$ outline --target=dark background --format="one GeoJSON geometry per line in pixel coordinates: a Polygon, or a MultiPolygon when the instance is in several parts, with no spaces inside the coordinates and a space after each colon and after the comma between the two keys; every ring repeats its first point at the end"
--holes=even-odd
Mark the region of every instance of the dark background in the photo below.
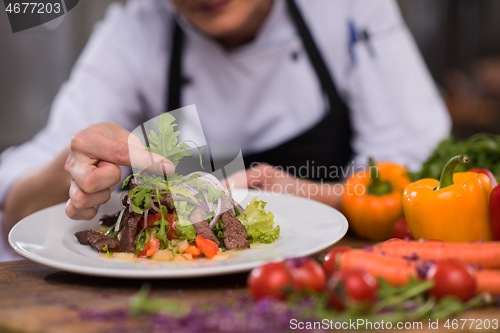
{"type": "MultiPolygon", "coordinates": [[[[500,0],[399,0],[404,17],[418,44],[430,69],[448,104],[454,123],[454,132],[457,136],[465,137],[476,132],[500,133],[499,115],[500,109],[500,86],[495,90],[496,79],[500,82],[500,18],[500,0]]],[[[76,8],[63,17],[39,27],[15,34],[11,32],[6,13],[0,13],[0,151],[8,147],[28,140],[45,125],[52,101],[60,86],[68,77],[72,67],[88,38],[95,23],[103,18],[107,6],[114,1],[108,0],[82,0],[76,8]]]]}

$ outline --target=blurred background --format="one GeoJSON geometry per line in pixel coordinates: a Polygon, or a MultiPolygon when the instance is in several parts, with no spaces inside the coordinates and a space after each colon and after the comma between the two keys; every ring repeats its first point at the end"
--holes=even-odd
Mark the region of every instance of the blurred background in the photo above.
{"type": "MultiPolygon", "coordinates": [[[[500,134],[500,0],[398,0],[405,19],[414,36],[427,64],[445,99],[453,119],[453,132],[457,137],[464,138],[479,131],[500,134]]],[[[19,144],[29,139],[45,125],[52,101],[60,86],[68,77],[71,69],[92,31],[93,25],[104,17],[105,10],[112,0],[84,0],[79,3],[77,8],[59,19],[28,31],[12,34],[6,14],[0,15],[0,151],[10,146],[19,144]]]]}

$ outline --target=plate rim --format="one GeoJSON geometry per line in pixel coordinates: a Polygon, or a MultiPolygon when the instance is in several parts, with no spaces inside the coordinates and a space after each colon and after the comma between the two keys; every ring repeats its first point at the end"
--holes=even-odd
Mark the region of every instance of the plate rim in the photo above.
{"type": "MultiPolygon", "coordinates": [[[[16,229],[28,217],[41,212],[52,209],[57,206],[61,206],[65,203],[51,206],[25,217],[14,226],[9,233],[8,238],[9,245],[13,248],[16,253],[27,259],[45,266],[68,272],[89,276],[126,279],[165,279],[188,278],[197,278],[207,276],[211,276],[231,274],[246,272],[265,263],[276,261],[280,261],[288,257],[285,255],[280,258],[265,259],[245,262],[227,266],[209,267],[200,268],[189,270],[184,269],[178,270],[159,270],[149,271],[125,269],[121,270],[115,268],[105,269],[102,267],[91,267],[79,264],[67,263],[48,258],[46,256],[38,255],[24,249],[16,243],[20,241],[13,242],[12,236],[16,229]]],[[[323,203],[299,196],[262,191],[248,190],[248,194],[256,192],[255,196],[263,194],[280,197],[290,197],[323,206],[329,209],[339,217],[339,223],[341,223],[341,229],[337,235],[332,240],[313,247],[294,256],[306,257],[320,252],[336,243],[342,239],[348,231],[349,225],[345,216],[338,210],[323,203]]]]}

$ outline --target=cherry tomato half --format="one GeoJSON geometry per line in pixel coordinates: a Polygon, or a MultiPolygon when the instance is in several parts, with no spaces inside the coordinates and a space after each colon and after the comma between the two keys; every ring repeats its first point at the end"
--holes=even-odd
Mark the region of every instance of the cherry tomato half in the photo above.
{"type": "Polygon", "coordinates": [[[266,296],[281,300],[287,299],[287,290],[291,289],[293,284],[293,279],[286,266],[283,262],[278,262],[276,263],[269,263],[252,270],[248,278],[247,284],[252,296],[256,300],[266,296]]]}
{"type": "Polygon", "coordinates": [[[454,260],[442,260],[433,265],[427,273],[426,278],[435,282],[435,286],[427,292],[428,294],[440,299],[445,296],[455,296],[464,302],[475,296],[476,284],[476,279],[473,271],[471,267],[461,262],[454,260]]]}
{"type": "Polygon", "coordinates": [[[414,240],[412,239],[414,239],[410,231],[405,218],[402,218],[396,222],[393,228],[392,235],[393,238],[414,240]]]}
{"type": "Polygon", "coordinates": [[[328,252],[323,261],[322,266],[323,270],[328,277],[336,271],[336,255],[339,253],[350,251],[352,249],[349,247],[337,247],[328,252]]]}
{"type": "Polygon", "coordinates": [[[346,304],[355,304],[358,306],[367,308],[373,304],[376,301],[378,286],[376,279],[370,273],[360,270],[350,270],[338,271],[334,273],[327,283],[327,288],[329,295],[329,305],[339,311],[344,311],[346,304]]]}

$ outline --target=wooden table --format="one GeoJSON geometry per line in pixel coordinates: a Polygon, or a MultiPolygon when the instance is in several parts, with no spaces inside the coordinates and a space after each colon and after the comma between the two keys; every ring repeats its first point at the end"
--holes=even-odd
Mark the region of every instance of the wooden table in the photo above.
{"type": "MultiPolygon", "coordinates": [[[[125,280],[86,276],[63,272],[25,260],[5,263],[0,263],[0,333],[33,333],[38,332],[65,333],[86,333],[117,332],[116,323],[83,319],[80,311],[87,309],[109,310],[127,310],[129,298],[139,290],[144,281],[140,280],[125,280]]],[[[151,296],[179,301],[183,305],[207,304],[232,299],[247,293],[245,288],[247,273],[214,277],[191,279],[157,280],[151,281],[151,296]]],[[[500,319],[500,309],[484,309],[470,312],[459,318],[486,319],[500,319]]],[[[140,322],[129,319],[120,325],[119,332],[145,332],[140,322]]],[[[337,245],[357,247],[361,247],[369,243],[347,236],[337,245]]],[[[449,330],[442,328],[438,330],[430,330],[425,327],[414,332],[468,332],[468,329],[449,330]]],[[[484,332],[484,329],[476,331],[484,332]]]]}

